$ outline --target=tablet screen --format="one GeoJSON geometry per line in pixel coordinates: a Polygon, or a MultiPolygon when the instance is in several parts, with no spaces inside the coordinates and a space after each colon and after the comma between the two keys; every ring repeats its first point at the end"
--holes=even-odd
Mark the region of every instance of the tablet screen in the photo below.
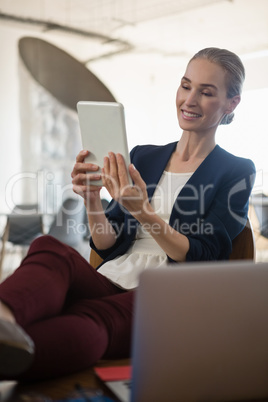
{"type": "MultiPolygon", "coordinates": [[[[103,166],[103,159],[110,152],[119,153],[123,155],[127,168],[130,163],[129,153],[127,141],[124,111],[123,105],[116,102],[98,102],[80,101],[77,105],[81,136],[83,149],[90,151],[90,153],[86,160],[87,162],[91,162],[100,166],[100,170],[103,166]]],[[[96,183],[96,185],[101,185],[101,181],[96,183]]]]}

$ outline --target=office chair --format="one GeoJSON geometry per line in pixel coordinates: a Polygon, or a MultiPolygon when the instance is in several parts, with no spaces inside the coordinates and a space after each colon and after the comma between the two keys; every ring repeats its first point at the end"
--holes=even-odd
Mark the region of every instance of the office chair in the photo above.
{"type": "Polygon", "coordinates": [[[49,229],[47,234],[52,236],[64,243],[76,249],[80,246],[87,234],[87,226],[85,223],[85,208],[82,199],[74,198],[68,198],[64,200],[64,201],[58,211],[49,229]]]}
{"type": "Polygon", "coordinates": [[[244,228],[239,234],[236,238],[233,239],[232,246],[232,251],[229,257],[229,260],[255,260],[255,255],[256,251],[254,234],[252,226],[250,221],[248,217],[246,224],[244,228]]]}
{"type": "MultiPolygon", "coordinates": [[[[37,205],[17,205],[13,210],[11,214],[7,215],[6,224],[2,236],[2,246],[0,254],[0,277],[1,279],[2,269],[6,248],[7,241],[13,245],[19,245],[21,249],[25,253],[33,240],[44,233],[43,226],[43,215],[34,212],[38,210],[37,205]]],[[[79,251],[87,232],[87,226],[85,223],[85,208],[82,200],[74,198],[67,198],[61,206],[47,232],[47,233],[66,244],[71,246],[79,251]]]]}
{"type": "Polygon", "coordinates": [[[21,204],[15,206],[11,214],[6,215],[6,224],[3,233],[1,237],[2,242],[2,246],[0,254],[0,279],[2,275],[2,268],[6,250],[6,244],[7,242],[14,246],[20,246],[22,252],[24,252],[35,238],[43,234],[43,221],[42,214],[38,214],[38,204],[21,204]]]}
{"type": "Polygon", "coordinates": [[[268,196],[262,193],[258,193],[256,194],[252,194],[250,199],[250,203],[252,206],[256,215],[258,221],[258,225],[259,225],[258,231],[260,235],[266,238],[268,238],[268,196]]]}

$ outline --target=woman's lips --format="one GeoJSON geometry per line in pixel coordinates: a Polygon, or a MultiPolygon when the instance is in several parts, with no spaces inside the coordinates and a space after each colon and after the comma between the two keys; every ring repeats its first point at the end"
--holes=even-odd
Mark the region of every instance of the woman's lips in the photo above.
{"type": "Polygon", "coordinates": [[[196,113],[187,111],[182,109],[182,113],[185,118],[190,119],[195,119],[201,117],[201,115],[196,113]]]}

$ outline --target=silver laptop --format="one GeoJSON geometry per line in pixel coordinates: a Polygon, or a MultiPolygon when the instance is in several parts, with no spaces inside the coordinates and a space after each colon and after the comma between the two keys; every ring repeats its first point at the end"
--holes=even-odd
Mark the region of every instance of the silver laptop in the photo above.
{"type": "Polygon", "coordinates": [[[268,264],[264,263],[255,264],[244,262],[183,264],[159,269],[148,269],[142,274],[139,288],[137,292],[133,342],[133,374],[130,398],[132,402],[227,401],[268,399],[268,264]]]}

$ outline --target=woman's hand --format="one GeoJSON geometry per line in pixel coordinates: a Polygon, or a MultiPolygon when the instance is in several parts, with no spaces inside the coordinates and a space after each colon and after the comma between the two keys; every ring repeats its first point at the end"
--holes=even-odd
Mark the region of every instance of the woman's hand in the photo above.
{"type": "Polygon", "coordinates": [[[83,197],[88,215],[88,221],[90,229],[90,233],[96,247],[100,249],[106,249],[112,246],[116,240],[116,233],[107,219],[104,213],[100,197],[100,191],[101,187],[93,183],[102,178],[102,176],[98,171],[100,167],[94,164],[85,162],[85,158],[90,152],[82,150],[78,155],[72,173],[71,172],[73,187],[73,191],[83,197]]]}
{"type": "Polygon", "coordinates": [[[142,179],[139,173],[132,163],[129,167],[129,173],[133,181],[134,185],[130,184],[128,176],[127,170],[123,156],[120,154],[109,153],[109,157],[104,157],[104,166],[102,170],[102,176],[103,184],[111,195],[111,197],[117,201],[127,209],[133,216],[139,220],[139,216],[144,213],[149,213],[152,209],[149,203],[147,191],[145,182],[142,179]]]}
{"type": "Polygon", "coordinates": [[[100,200],[100,192],[101,186],[93,184],[97,181],[101,179],[101,175],[98,171],[100,167],[94,164],[85,162],[85,158],[89,155],[89,151],[83,150],[79,152],[76,158],[76,162],[74,166],[73,170],[71,174],[73,186],[73,191],[79,195],[84,198],[85,205],[87,206],[91,205],[100,200]]]}

